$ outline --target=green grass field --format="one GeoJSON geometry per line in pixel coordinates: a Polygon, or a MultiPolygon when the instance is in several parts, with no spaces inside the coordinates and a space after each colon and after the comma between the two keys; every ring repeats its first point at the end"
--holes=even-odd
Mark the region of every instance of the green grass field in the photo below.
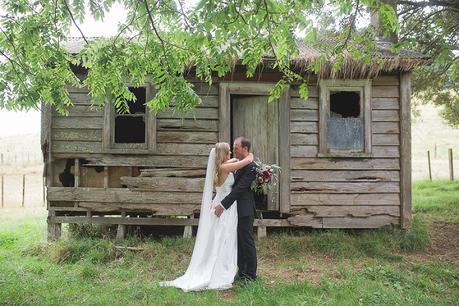
{"type": "Polygon", "coordinates": [[[130,238],[119,241],[107,238],[96,238],[100,232],[96,227],[88,231],[91,238],[68,238],[52,244],[45,243],[46,225],[46,213],[42,210],[2,210],[0,218],[0,304],[9,305],[53,304],[62,305],[88,304],[111,305],[177,305],[216,305],[225,303],[241,305],[362,305],[373,304],[426,305],[456,305],[459,298],[459,182],[418,182],[413,187],[414,217],[412,230],[405,232],[394,229],[362,231],[322,230],[273,234],[257,242],[260,279],[248,285],[236,284],[232,290],[184,293],[178,289],[159,287],[157,281],[172,279],[185,272],[195,240],[179,238],[143,239],[130,238]],[[142,249],[137,251],[121,249],[114,246],[135,246],[142,249]]]}

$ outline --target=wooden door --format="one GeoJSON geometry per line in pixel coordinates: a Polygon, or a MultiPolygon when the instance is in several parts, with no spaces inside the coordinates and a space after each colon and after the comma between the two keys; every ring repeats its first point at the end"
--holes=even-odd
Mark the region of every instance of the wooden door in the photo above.
{"type": "MultiPolygon", "coordinates": [[[[231,95],[231,101],[232,139],[240,136],[244,136],[250,139],[252,146],[252,151],[256,159],[259,158],[262,162],[270,164],[278,164],[278,101],[268,103],[268,96],[231,95]]],[[[279,181],[268,195],[267,202],[267,210],[279,210],[279,181]]]]}

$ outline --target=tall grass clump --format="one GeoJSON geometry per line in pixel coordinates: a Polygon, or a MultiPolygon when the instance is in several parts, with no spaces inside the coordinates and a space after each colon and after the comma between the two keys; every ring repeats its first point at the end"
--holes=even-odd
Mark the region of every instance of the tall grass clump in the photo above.
{"type": "Polygon", "coordinates": [[[421,222],[420,217],[416,216],[413,219],[411,229],[405,232],[401,231],[399,239],[399,245],[402,250],[407,251],[418,251],[423,250],[429,245],[431,238],[427,226],[421,222]]]}

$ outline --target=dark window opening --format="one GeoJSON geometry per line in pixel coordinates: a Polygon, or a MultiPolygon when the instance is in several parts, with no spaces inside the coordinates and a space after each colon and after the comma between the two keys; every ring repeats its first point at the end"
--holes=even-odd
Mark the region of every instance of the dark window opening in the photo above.
{"type": "Polygon", "coordinates": [[[146,110],[146,87],[129,87],[129,90],[136,96],[137,100],[134,102],[128,102],[130,113],[124,114],[116,114],[115,116],[114,143],[146,143],[146,131],[145,124],[146,118],[145,114],[146,110]]]}
{"type": "Polygon", "coordinates": [[[360,96],[358,92],[344,91],[337,92],[330,92],[330,117],[335,118],[360,118],[360,96]]]}
{"type": "Polygon", "coordinates": [[[145,113],[146,105],[145,107],[146,99],[146,91],[145,87],[129,87],[129,90],[134,94],[136,98],[136,102],[128,102],[130,111],[131,114],[138,114],[145,113]]]}
{"type": "Polygon", "coordinates": [[[121,116],[115,117],[115,143],[145,143],[145,124],[143,116],[135,117],[121,116]]]}
{"type": "Polygon", "coordinates": [[[75,185],[75,178],[73,173],[71,173],[71,166],[72,168],[75,164],[75,160],[73,159],[67,159],[65,168],[63,172],[59,174],[59,180],[64,187],[74,187],[75,185]]]}

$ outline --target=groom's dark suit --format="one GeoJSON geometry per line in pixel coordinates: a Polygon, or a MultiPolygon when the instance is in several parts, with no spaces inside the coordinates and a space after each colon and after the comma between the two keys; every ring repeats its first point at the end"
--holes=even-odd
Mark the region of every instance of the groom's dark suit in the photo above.
{"type": "Polygon", "coordinates": [[[257,264],[256,251],[253,235],[253,223],[256,210],[254,194],[250,187],[256,176],[255,168],[256,166],[254,162],[241,169],[236,172],[234,184],[231,193],[226,196],[221,202],[222,206],[227,209],[237,200],[238,224],[237,232],[238,236],[238,262],[239,274],[241,277],[255,279],[256,277],[257,264]]]}

